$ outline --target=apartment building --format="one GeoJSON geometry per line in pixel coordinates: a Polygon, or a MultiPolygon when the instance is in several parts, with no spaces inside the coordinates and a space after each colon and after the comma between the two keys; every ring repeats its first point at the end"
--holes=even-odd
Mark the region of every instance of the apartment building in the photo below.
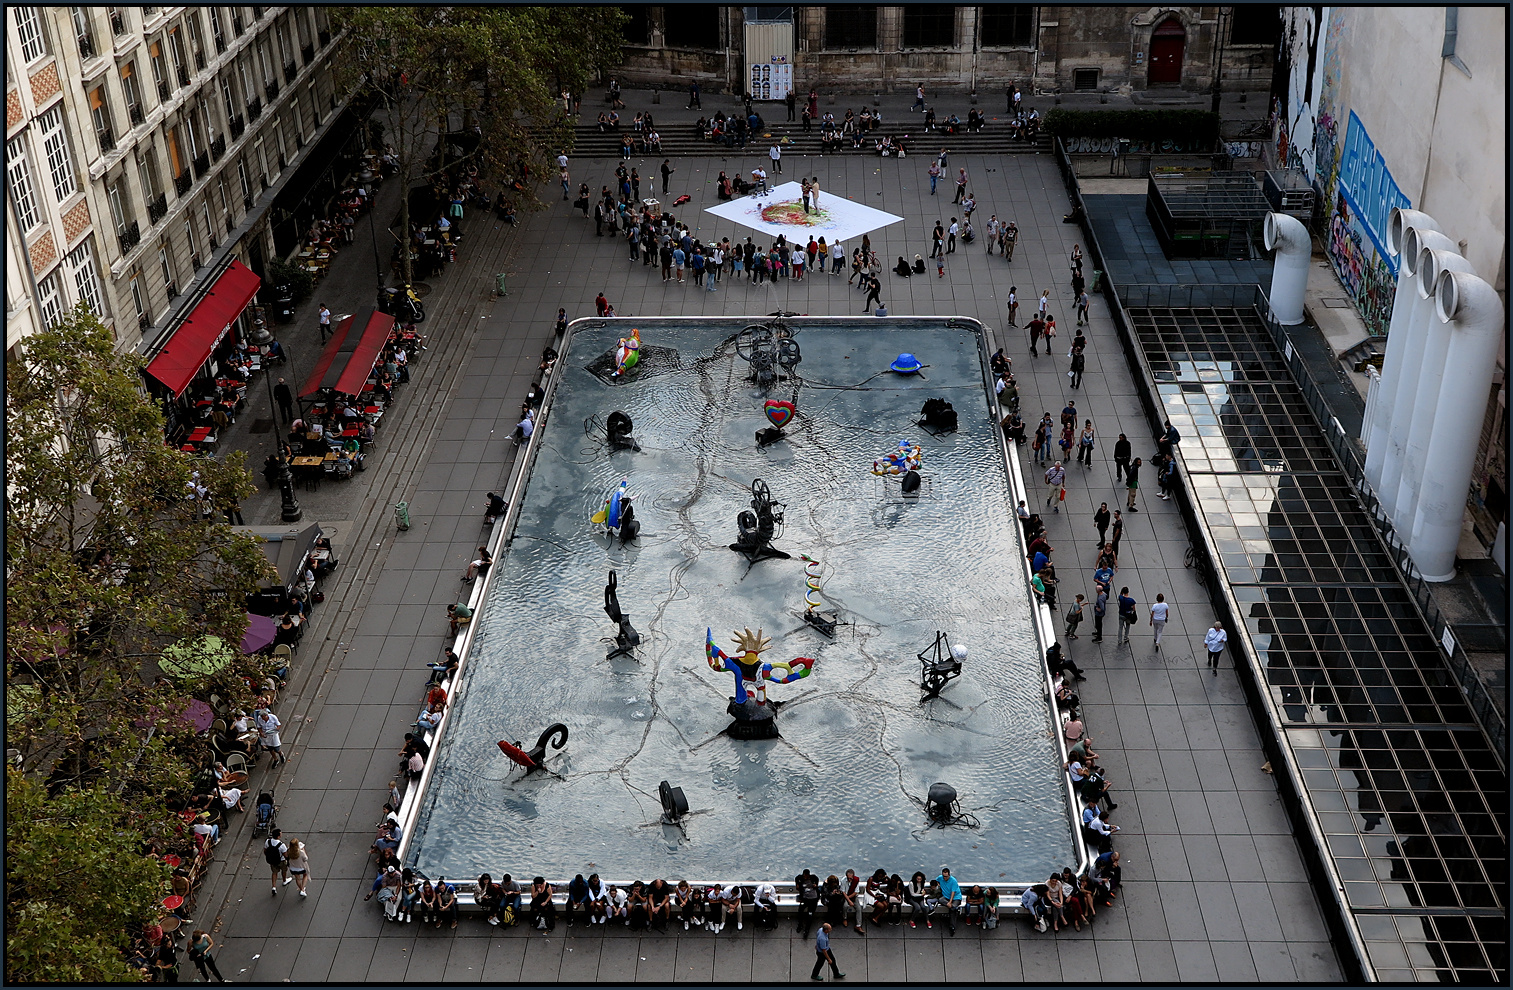
{"type": "MultiPolygon", "coordinates": [[[[350,138],[353,123],[329,67],[337,44],[326,8],[301,6],[11,6],[7,11],[7,168],[11,191],[6,221],[10,245],[24,247],[37,287],[35,305],[8,307],[8,348],[18,333],[47,322],[51,314],[83,298],[113,327],[120,347],[148,357],[148,385],[171,402],[188,386],[184,374],[213,373],[212,352],[233,333],[246,333],[246,311],[274,245],[273,226],[293,221],[304,201],[324,188],[314,172],[336,159],[330,141],[350,138]],[[158,362],[174,365],[169,374],[156,376],[158,362]]],[[[16,296],[14,262],[8,271],[7,304],[16,296]]]]}

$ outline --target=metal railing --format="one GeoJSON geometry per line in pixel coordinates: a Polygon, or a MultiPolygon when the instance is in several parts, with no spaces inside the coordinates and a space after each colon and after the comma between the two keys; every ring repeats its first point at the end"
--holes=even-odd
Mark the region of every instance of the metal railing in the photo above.
{"type": "Polygon", "coordinates": [[[175,177],[174,182],[176,193],[180,196],[185,195],[191,188],[193,184],[194,178],[191,172],[187,169],[175,177]]]}
{"type": "Polygon", "coordinates": [[[118,241],[123,255],[128,254],[141,240],[139,222],[133,221],[118,229],[118,241]]]}
{"type": "Polygon", "coordinates": [[[108,127],[97,130],[97,139],[103,151],[114,151],[117,145],[115,137],[111,128],[108,127]]]}
{"type": "Polygon", "coordinates": [[[210,155],[208,150],[202,152],[193,159],[193,165],[195,177],[198,178],[204,177],[210,171],[210,155]]]}
{"type": "Polygon", "coordinates": [[[217,136],[211,143],[210,148],[210,152],[213,159],[218,162],[223,156],[226,149],[226,140],[224,136],[217,136]]]}
{"type": "Polygon", "coordinates": [[[140,104],[135,103],[128,106],[128,114],[130,122],[134,126],[138,126],[144,123],[145,115],[143,108],[140,104]]]}
{"type": "Polygon", "coordinates": [[[168,213],[166,194],[160,193],[148,201],[148,211],[151,222],[155,224],[161,220],[168,213]]]}
{"type": "Polygon", "coordinates": [[[260,117],[263,107],[261,99],[255,97],[247,103],[247,119],[249,123],[254,122],[260,117]]]}
{"type": "Polygon", "coordinates": [[[233,115],[229,121],[229,129],[233,140],[240,138],[245,130],[245,118],[241,115],[233,115]]]}

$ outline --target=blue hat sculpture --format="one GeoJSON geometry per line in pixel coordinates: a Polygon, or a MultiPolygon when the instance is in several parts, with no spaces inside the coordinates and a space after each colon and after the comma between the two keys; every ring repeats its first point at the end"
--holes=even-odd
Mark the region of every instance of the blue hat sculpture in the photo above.
{"type": "Polygon", "coordinates": [[[907,375],[919,372],[923,366],[913,354],[905,352],[899,355],[890,365],[891,370],[898,373],[907,375]]]}

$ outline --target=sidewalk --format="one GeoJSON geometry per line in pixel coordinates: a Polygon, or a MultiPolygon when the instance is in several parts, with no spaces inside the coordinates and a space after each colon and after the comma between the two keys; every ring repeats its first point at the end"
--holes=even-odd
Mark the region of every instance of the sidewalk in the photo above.
{"type": "MultiPolygon", "coordinates": [[[[220,846],[225,871],[203,891],[196,918],[215,921],[221,969],[236,980],[375,981],[784,981],[804,978],[814,951],[784,924],[775,932],[643,936],[624,930],[501,931],[466,917],[456,932],[385,924],[377,905],[361,899],[371,878],[367,851],[405,727],[417,713],[426,662],[443,648],[444,606],[457,598],[463,566],[482,536],[482,493],[505,477],[513,452],[507,438],[559,305],[573,318],[589,315],[601,289],[622,315],[764,315],[777,309],[836,315],[861,312],[862,296],[842,278],[812,276],[775,286],[726,281],[715,294],[661,282],[653,269],[630,263],[620,242],[593,238],[592,223],[548,196],[550,207],[515,230],[494,230],[491,218],[472,219],[460,256],[427,300],[430,347],[380,433],[379,462],[325,506],[333,485],[310,497],[305,520],[347,519],[337,538],[343,560],[296,660],[296,679],[280,708],[291,762],[273,776],[284,834],[308,840],[313,862],[309,900],[266,893],[264,866],[248,826],[220,846]],[[393,533],[391,505],[409,499],[414,528],[393,533]],[[512,295],[488,299],[495,271],[511,271],[512,295]]],[[[836,956],[852,982],[1339,981],[1340,969],[1263,756],[1241,688],[1231,672],[1209,675],[1200,665],[1202,633],[1213,618],[1202,590],[1181,565],[1187,539],[1175,508],[1152,498],[1128,519],[1114,589],[1128,584],[1143,613],[1131,646],[1118,646],[1112,619],[1102,644],[1090,643],[1090,622],[1068,652],[1090,675],[1081,687],[1089,729],[1115,788],[1125,887],[1090,930],[1041,936],[1010,920],[994,933],[883,929],[864,940],[837,934],[836,956]],[[1162,649],[1154,651],[1143,615],[1159,591],[1174,605],[1162,649]]],[[[1051,288],[1066,345],[1073,331],[1066,261],[1077,230],[1058,221],[1069,208],[1052,158],[1021,155],[957,159],[969,169],[980,213],[1017,220],[1022,235],[1013,265],[983,255],[981,241],[948,255],[946,277],[885,278],[883,300],[897,314],[961,314],[993,326],[1016,367],[1026,419],[1061,409],[1070,396],[1098,429],[1101,447],[1091,470],[1070,463],[1067,508],[1047,518],[1064,600],[1089,591],[1096,537],[1090,518],[1099,501],[1123,504],[1108,458],[1115,435],[1126,428],[1140,457],[1153,449],[1112,325],[1095,300],[1084,389],[1067,392],[1065,351],[1031,360],[1022,330],[1003,327],[1003,295],[1015,283],[1024,302],[1051,288]]],[[[831,158],[803,160],[828,190],[906,217],[871,236],[881,259],[928,253],[930,225],[950,215],[950,200],[931,198],[922,160],[831,158]]],[[[692,211],[715,203],[707,178],[723,167],[717,159],[680,159],[673,191],[695,197],[683,212],[705,237],[747,233],[692,211]]],[[[318,291],[366,305],[356,244],[338,259],[352,274],[334,274],[318,291]]],[[[574,180],[607,183],[615,161],[575,163],[574,180]]],[[[316,328],[302,313],[295,341],[312,352],[316,328]]],[[[253,499],[259,521],[279,509],[275,492],[253,499]]],[[[1022,447],[1027,478],[1039,474],[1022,447]]]]}

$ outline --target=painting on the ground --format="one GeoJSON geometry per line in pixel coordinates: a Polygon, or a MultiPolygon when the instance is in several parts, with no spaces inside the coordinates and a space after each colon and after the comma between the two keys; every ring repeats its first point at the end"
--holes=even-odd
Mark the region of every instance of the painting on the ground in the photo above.
{"type": "Polygon", "coordinates": [[[831,241],[851,239],[900,221],[902,217],[866,206],[821,188],[817,206],[805,211],[800,182],[787,182],[772,189],[766,194],[744,196],[705,210],[705,212],[766,234],[775,239],[780,233],[790,240],[824,236],[831,241]]]}

